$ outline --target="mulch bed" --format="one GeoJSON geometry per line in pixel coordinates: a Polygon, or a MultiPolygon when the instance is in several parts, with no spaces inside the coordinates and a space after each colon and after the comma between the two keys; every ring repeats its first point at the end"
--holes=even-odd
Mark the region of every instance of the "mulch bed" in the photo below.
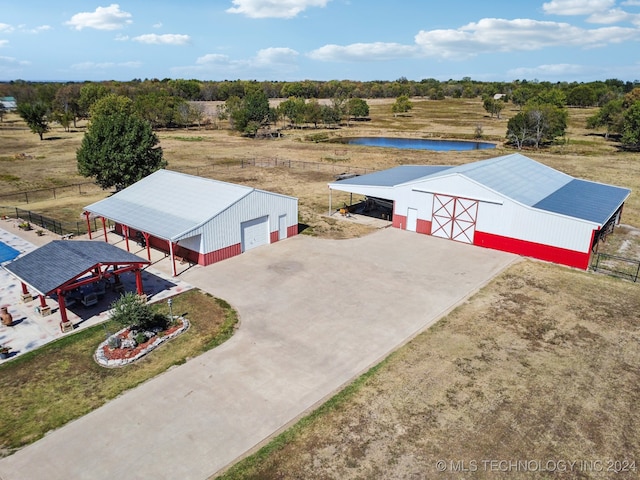
{"type": "MultiPolygon", "coordinates": [[[[95,359],[101,366],[112,367],[123,366],[133,362],[145,355],[163,343],[174,338],[188,329],[189,323],[187,319],[181,317],[176,320],[176,324],[171,326],[167,329],[152,337],[145,342],[138,344],[134,347],[130,348],[112,348],[108,339],[100,344],[95,353],[95,359]]],[[[115,334],[111,337],[117,337],[122,341],[127,339],[130,333],[130,328],[126,327],[115,334]]]]}

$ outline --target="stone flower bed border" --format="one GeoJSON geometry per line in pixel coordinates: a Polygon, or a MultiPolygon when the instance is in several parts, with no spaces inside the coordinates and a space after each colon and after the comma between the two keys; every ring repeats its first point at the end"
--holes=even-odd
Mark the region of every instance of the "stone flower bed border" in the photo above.
{"type": "MultiPolygon", "coordinates": [[[[129,331],[129,327],[124,328],[112,335],[100,344],[96,350],[94,357],[95,361],[100,365],[106,367],[119,367],[127,365],[137,360],[156,348],[163,343],[176,337],[188,329],[190,325],[188,319],[181,317],[177,319],[182,321],[182,326],[175,329],[171,328],[171,332],[161,336],[157,335],[151,338],[148,342],[144,343],[142,348],[134,355],[124,358],[112,359],[108,358],[108,353],[112,350],[108,343],[111,337],[123,336],[124,333],[129,331]]],[[[139,347],[137,347],[131,350],[135,350],[139,347]]]]}

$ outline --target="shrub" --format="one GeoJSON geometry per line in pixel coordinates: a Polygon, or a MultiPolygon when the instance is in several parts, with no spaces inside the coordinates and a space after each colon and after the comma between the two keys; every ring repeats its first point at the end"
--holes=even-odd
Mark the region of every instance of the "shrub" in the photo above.
{"type": "Polygon", "coordinates": [[[145,343],[148,339],[147,335],[143,332],[136,333],[135,340],[138,345],[145,343]]]}
{"type": "Polygon", "coordinates": [[[131,292],[127,292],[118,299],[112,303],[112,319],[122,325],[130,328],[135,331],[149,329],[153,324],[155,316],[150,307],[137,295],[131,292]]]}

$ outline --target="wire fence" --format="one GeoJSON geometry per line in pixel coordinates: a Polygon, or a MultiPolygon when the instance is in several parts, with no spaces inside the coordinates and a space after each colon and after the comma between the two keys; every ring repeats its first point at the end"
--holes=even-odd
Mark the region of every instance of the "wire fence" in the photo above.
{"type": "MultiPolygon", "coordinates": [[[[328,163],[318,162],[311,162],[278,158],[276,157],[257,157],[242,159],[225,159],[212,161],[210,165],[169,167],[170,169],[184,173],[189,173],[194,175],[207,177],[214,176],[217,171],[240,168],[241,169],[253,167],[268,168],[286,168],[294,170],[322,172],[334,174],[351,173],[362,175],[376,171],[369,168],[356,167],[348,165],[342,164],[339,155],[328,158],[328,163]]],[[[336,155],[342,152],[336,151],[336,155]]]]}
{"type": "Polygon", "coordinates": [[[43,189],[15,192],[0,195],[0,203],[5,204],[26,204],[55,199],[80,195],[85,195],[95,193],[102,191],[101,187],[92,182],[85,182],[87,183],[74,184],[43,189]]]}
{"type": "Polygon", "coordinates": [[[603,253],[595,253],[592,259],[591,268],[594,271],[602,271],[612,275],[624,278],[636,282],[640,276],[640,261],[636,259],[632,259],[603,253]]]}

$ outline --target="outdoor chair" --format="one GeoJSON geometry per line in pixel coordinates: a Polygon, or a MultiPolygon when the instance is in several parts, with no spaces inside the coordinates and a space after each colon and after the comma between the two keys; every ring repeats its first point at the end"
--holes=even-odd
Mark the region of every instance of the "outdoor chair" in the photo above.
{"type": "Polygon", "coordinates": [[[82,298],[81,303],[86,307],[92,306],[97,304],[98,302],[98,295],[95,293],[88,293],[82,298]]]}

